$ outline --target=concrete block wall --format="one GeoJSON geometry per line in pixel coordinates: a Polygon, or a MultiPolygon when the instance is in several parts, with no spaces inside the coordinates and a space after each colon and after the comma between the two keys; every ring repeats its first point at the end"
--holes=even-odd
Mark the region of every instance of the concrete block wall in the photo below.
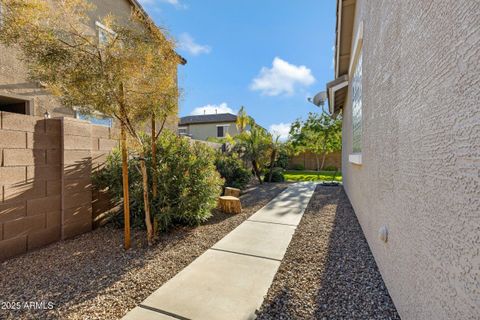
{"type": "Polygon", "coordinates": [[[71,118],[47,119],[32,116],[1,112],[0,117],[0,261],[62,239],[66,239],[91,230],[94,222],[94,215],[99,216],[114,207],[105,190],[93,190],[91,176],[93,171],[102,167],[107,155],[117,144],[117,133],[112,129],[91,124],[87,122],[71,118]]]}
{"type": "Polygon", "coordinates": [[[0,112],[0,157],[0,260],[40,247],[60,239],[61,231],[61,193],[60,156],[61,152],[60,137],[60,120],[44,118],[0,112]]]}

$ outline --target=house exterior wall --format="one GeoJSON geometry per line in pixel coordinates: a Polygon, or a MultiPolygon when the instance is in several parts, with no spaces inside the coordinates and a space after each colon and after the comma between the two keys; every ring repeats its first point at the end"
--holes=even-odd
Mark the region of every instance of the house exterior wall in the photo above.
{"type": "Polygon", "coordinates": [[[0,261],[62,239],[66,239],[91,230],[93,226],[101,223],[102,216],[110,210],[115,208],[115,204],[111,202],[106,190],[93,190],[91,178],[92,172],[101,168],[108,154],[118,143],[118,133],[115,129],[93,125],[87,122],[71,118],[49,119],[0,111],[0,261]]]}
{"type": "MultiPolygon", "coordinates": [[[[10,48],[0,45],[0,95],[11,96],[33,101],[33,106],[32,115],[41,116],[47,111],[53,116],[68,116],[73,117],[75,114],[73,110],[63,107],[59,101],[38,84],[28,80],[27,69],[23,62],[19,60],[20,52],[14,48],[10,48]]],[[[110,13],[126,21],[130,15],[132,6],[129,1],[125,0],[120,1],[116,0],[93,0],[92,3],[96,6],[96,10],[92,12],[90,26],[93,33],[96,33],[95,22],[101,19],[110,13]]]]}
{"type": "Polygon", "coordinates": [[[234,136],[238,135],[238,131],[235,122],[229,123],[215,123],[193,124],[189,124],[184,127],[188,127],[187,131],[189,135],[191,135],[192,139],[201,140],[206,140],[210,137],[217,138],[217,125],[229,125],[227,132],[230,136],[234,136]]]}
{"type": "MultiPolygon", "coordinates": [[[[54,97],[37,83],[29,81],[26,67],[23,62],[19,60],[20,54],[18,50],[0,45],[0,96],[16,97],[22,99],[31,101],[31,115],[42,116],[47,110],[52,117],[64,116],[75,117],[75,112],[69,108],[63,107],[58,99],[54,97]]],[[[96,21],[100,21],[110,13],[122,22],[127,23],[133,7],[130,1],[124,0],[90,0],[95,5],[95,9],[90,15],[89,27],[91,28],[91,32],[97,34],[96,21]]],[[[176,131],[178,120],[176,114],[167,120],[166,126],[172,130],[176,131]]]]}
{"type": "Polygon", "coordinates": [[[352,152],[352,107],[350,86],[343,114],[343,184],[356,213],[385,282],[402,319],[477,319],[480,312],[480,65],[480,3],[476,1],[421,1],[413,0],[376,2],[357,0],[354,34],[363,20],[363,102],[362,165],[349,163],[349,156],[352,152]],[[377,233],[382,226],[388,227],[388,242],[381,241],[377,233]]]}

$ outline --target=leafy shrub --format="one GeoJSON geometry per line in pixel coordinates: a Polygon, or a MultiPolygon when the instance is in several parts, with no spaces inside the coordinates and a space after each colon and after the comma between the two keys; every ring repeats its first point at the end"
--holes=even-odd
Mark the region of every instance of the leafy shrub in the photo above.
{"type": "Polygon", "coordinates": [[[300,170],[300,171],[305,169],[304,165],[302,164],[295,164],[291,166],[292,170],[300,170]]]}
{"type": "Polygon", "coordinates": [[[277,160],[275,162],[275,167],[279,167],[287,170],[289,159],[288,153],[285,150],[281,149],[278,156],[277,160]]]}
{"type": "MultiPolygon", "coordinates": [[[[272,182],[284,182],[285,180],[285,178],[283,174],[283,168],[279,167],[277,167],[273,168],[271,183],[272,182]]],[[[268,172],[265,176],[265,181],[268,181],[269,175],[269,173],[268,172]]]]}
{"type": "Polygon", "coordinates": [[[337,171],[338,169],[337,167],[333,166],[326,166],[322,169],[325,171],[337,171]]]}
{"type": "Polygon", "coordinates": [[[218,172],[220,173],[221,177],[225,179],[225,187],[232,187],[242,189],[247,185],[251,178],[251,172],[243,167],[243,164],[236,154],[227,155],[223,154],[219,154],[215,160],[215,164],[218,172]]]}
{"type": "MultiPolygon", "coordinates": [[[[158,231],[165,230],[175,224],[196,225],[208,219],[211,215],[211,211],[216,205],[217,199],[221,192],[222,180],[216,170],[213,161],[214,151],[206,145],[198,142],[192,143],[187,138],[180,138],[170,133],[163,133],[157,144],[157,163],[152,168],[152,161],[150,149],[146,153],[145,158],[149,174],[149,183],[152,184],[152,171],[156,170],[158,177],[158,196],[154,199],[150,191],[150,196],[154,223],[158,231]]],[[[104,168],[94,176],[94,182],[97,188],[108,188],[116,201],[122,200],[122,187],[121,158],[119,150],[114,150],[108,157],[104,168]]],[[[129,160],[130,213],[132,226],[145,228],[144,219],[144,210],[142,181],[138,166],[138,159],[134,158],[129,160]]],[[[112,218],[118,224],[123,224],[123,214],[118,214],[112,218]]]]}

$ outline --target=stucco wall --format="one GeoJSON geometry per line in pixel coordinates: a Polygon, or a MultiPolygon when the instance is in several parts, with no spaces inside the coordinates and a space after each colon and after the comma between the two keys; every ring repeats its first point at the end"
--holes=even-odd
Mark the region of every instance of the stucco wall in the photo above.
{"type": "Polygon", "coordinates": [[[201,140],[206,140],[210,137],[217,138],[217,126],[222,124],[229,125],[228,129],[225,134],[227,133],[231,136],[235,136],[239,133],[234,122],[230,123],[216,123],[196,124],[192,124],[188,125],[188,134],[191,135],[192,139],[201,140]]]}
{"type": "Polygon", "coordinates": [[[478,319],[480,312],[480,52],[480,2],[448,0],[440,1],[387,1],[357,1],[355,30],[363,19],[364,36],[363,53],[363,110],[362,165],[353,165],[347,160],[352,149],[351,90],[343,116],[343,183],[389,290],[402,319],[478,319]],[[378,229],[384,225],[388,227],[388,242],[384,243],[378,239],[378,229]]]}
{"type": "MultiPolygon", "coordinates": [[[[37,83],[28,80],[27,70],[23,62],[20,60],[21,56],[18,50],[0,45],[0,95],[15,97],[33,102],[33,106],[32,115],[41,116],[48,110],[52,117],[63,116],[75,117],[74,111],[68,108],[63,107],[59,101],[37,83]]],[[[114,16],[121,22],[127,22],[132,11],[132,6],[129,0],[90,0],[95,6],[95,10],[91,12],[89,24],[92,33],[98,33],[94,22],[101,21],[106,16],[110,14],[114,16]]],[[[176,129],[178,120],[176,115],[169,118],[165,126],[175,131],[176,129]]]]}

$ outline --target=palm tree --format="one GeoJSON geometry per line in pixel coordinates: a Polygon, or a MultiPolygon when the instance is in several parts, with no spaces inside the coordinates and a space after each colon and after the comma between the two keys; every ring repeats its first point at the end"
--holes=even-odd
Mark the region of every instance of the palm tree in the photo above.
{"type": "Polygon", "coordinates": [[[245,130],[250,121],[250,117],[247,114],[244,106],[241,106],[241,107],[237,115],[236,126],[239,133],[243,133],[245,130]]]}

